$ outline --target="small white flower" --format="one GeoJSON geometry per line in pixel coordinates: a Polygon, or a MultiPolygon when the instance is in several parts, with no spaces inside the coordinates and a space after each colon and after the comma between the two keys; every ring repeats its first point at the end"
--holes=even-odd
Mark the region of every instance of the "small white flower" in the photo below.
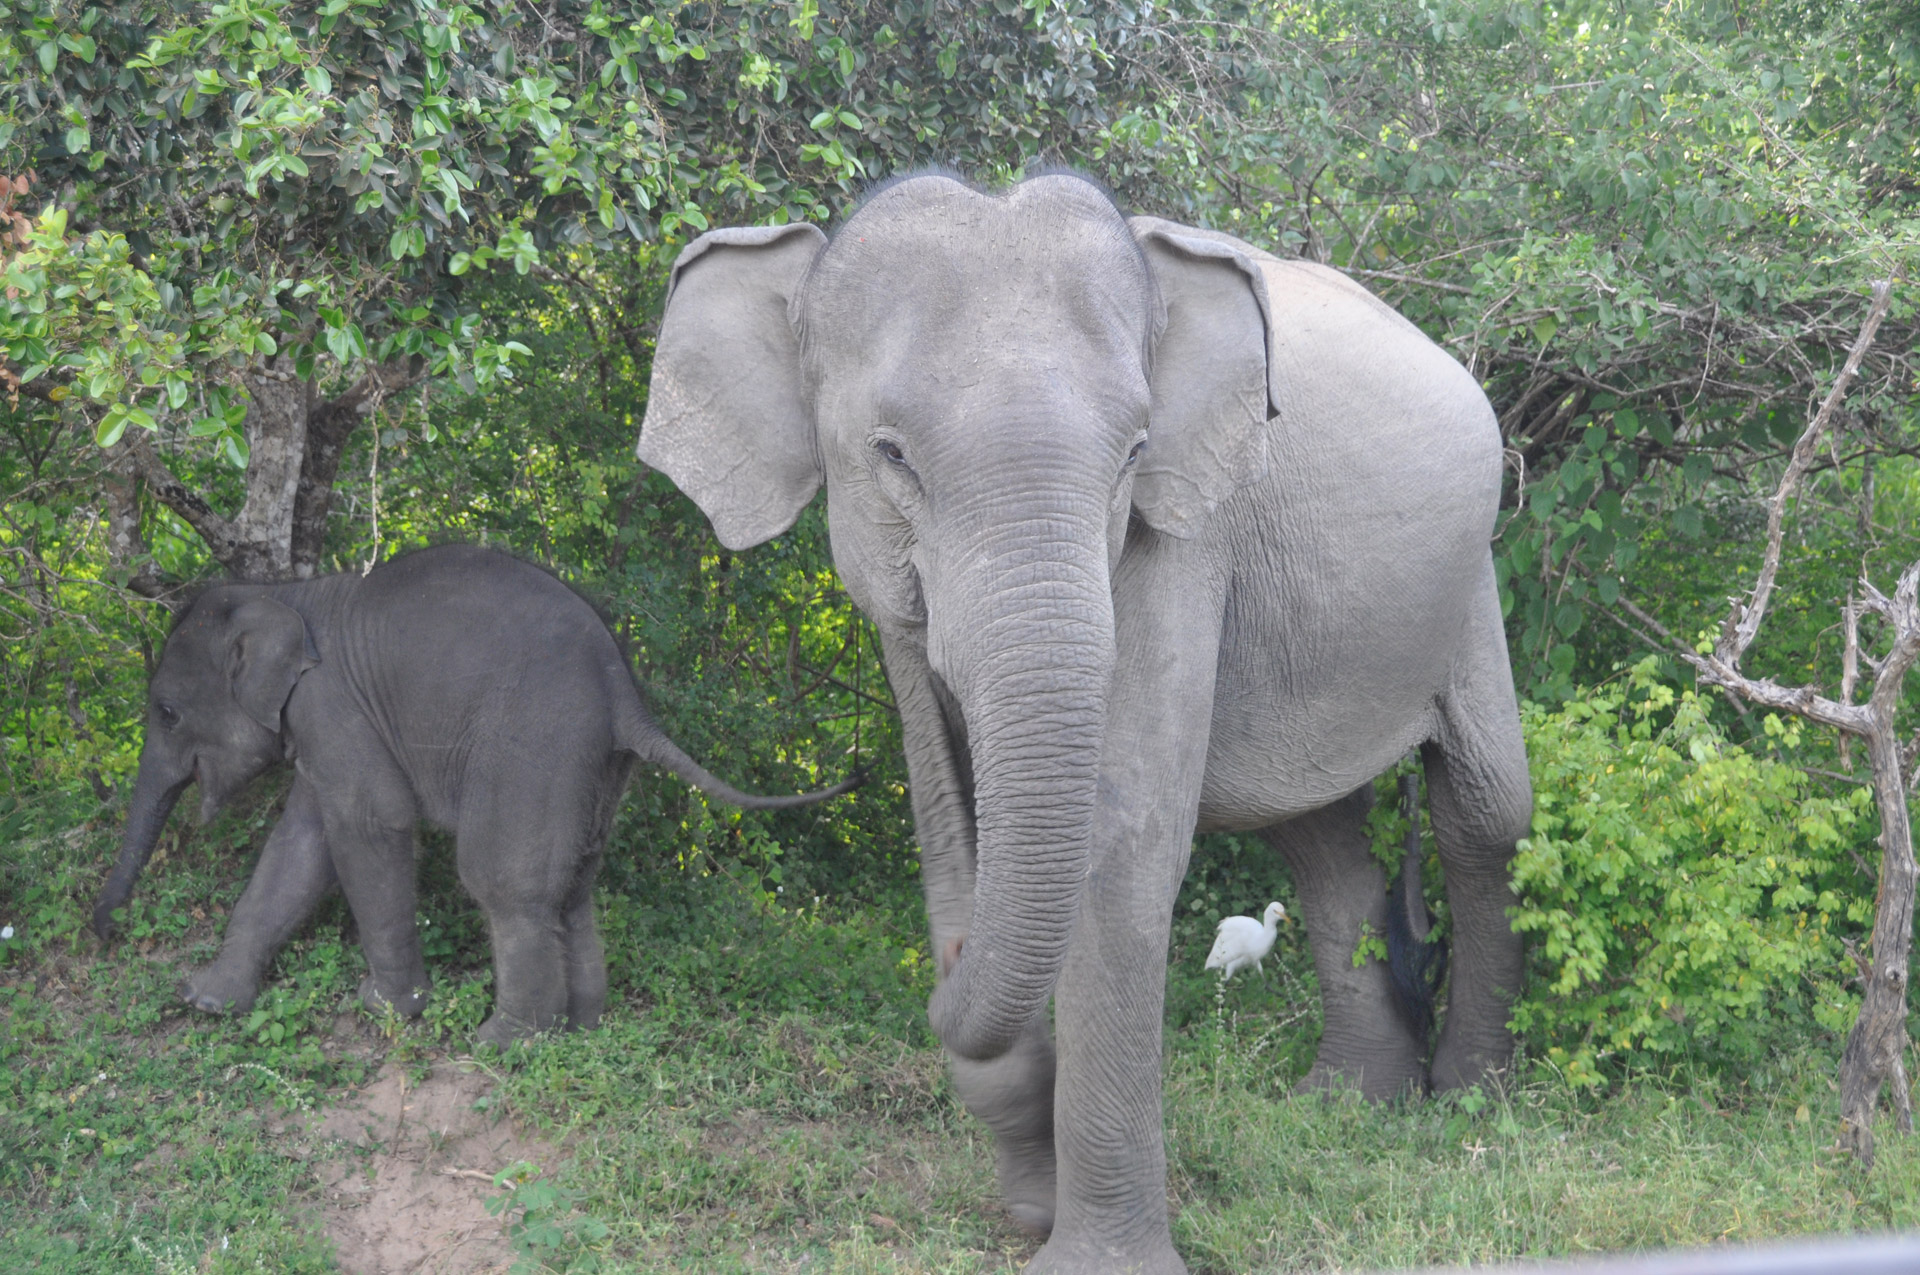
{"type": "Polygon", "coordinates": [[[107,1078],[106,1073],[100,1072],[97,1076],[97,1082],[104,1082],[107,1078]]]}
{"type": "Polygon", "coordinates": [[[10,925],[0,926],[0,941],[11,940],[14,936],[14,927],[10,925]]]}

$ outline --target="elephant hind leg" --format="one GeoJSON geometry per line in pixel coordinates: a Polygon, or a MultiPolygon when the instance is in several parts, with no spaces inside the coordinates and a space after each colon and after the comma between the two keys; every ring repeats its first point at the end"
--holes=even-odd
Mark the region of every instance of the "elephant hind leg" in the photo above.
{"type": "Polygon", "coordinates": [[[1328,806],[1265,829],[1260,835],[1289,863],[1298,893],[1322,994],[1324,1025],[1318,1056],[1300,1087],[1304,1091],[1352,1088],[1377,1101],[1425,1087],[1424,1048],[1395,1007],[1387,963],[1371,956],[1356,967],[1354,957],[1365,926],[1372,935],[1386,935],[1389,905],[1385,872],[1370,850],[1364,824],[1373,799],[1370,784],[1328,806]]]}
{"type": "Polygon", "coordinates": [[[478,1040],[505,1048],[512,1041],[582,1020],[597,1021],[605,999],[605,975],[601,947],[592,918],[592,882],[605,840],[605,795],[587,768],[558,762],[536,788],[523,781],[470,785],[474,795],[462,805],[457,833],[459,878],[487,914],[495,974],[495,1011],[476,1035],[478,1040]]]}
{"type": "Polygon", "coordinates": [[[1499,612],[1489,568],[1475,622],[1479,629],[1441,703],[1439,730],[1423,748],[1431,821],[1443,869],[1452,925],[1449,1003],[1431,1071],[1437,1091],[1472,1086],[1510,1066],[1514,1044],[1507,1024],[1523,978],[1523,945],[1507,914],[1515,842],[1529,831],[1532,806],[1531,784],[1499,612]]]}
{"type": "Polygon", "coordinates": [[[597,1026],[606,1002],[608,985],[602,944],[596,927],[592,889],[598,858],[597,853],[591,863],[583,865],[579,886],[563,917],[567,996],[566,1024],[570,1030],[587,1030],[597,1026]]]}

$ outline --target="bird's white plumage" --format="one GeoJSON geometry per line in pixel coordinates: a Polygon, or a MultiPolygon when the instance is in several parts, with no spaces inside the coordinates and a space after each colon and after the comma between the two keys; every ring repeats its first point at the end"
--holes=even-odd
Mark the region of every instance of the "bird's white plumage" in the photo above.
{"type": "Polygon", "coordinates": [[[1260,920],[1245,916],[1227,917],[1219,923],[1217,936],[1205,964],[1206,969],[1222,969],[1224,979],[1249,966],[1264,973],[1261,961],[1271,950],[1276,938],[1278,924],[1286,915],[1283,905],[1276,901],[1269,904],[1260,920]]]}

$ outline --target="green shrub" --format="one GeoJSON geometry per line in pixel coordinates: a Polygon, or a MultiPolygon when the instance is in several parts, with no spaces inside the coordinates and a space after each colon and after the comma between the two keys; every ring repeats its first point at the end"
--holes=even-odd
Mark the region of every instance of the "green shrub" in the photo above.
{"type": "MultiPolygon", "coordinates": [[[[1759,1058],[1774,1042],[1850,1024],[1856,1002],[1841,982],[1850,968],[1840,940],[1859,931],[1872,912],[1872,889],[1849,864],[1849,844],[1871,832],[1870,793],[1863,785],[1837,797],[1821,794],[1805,770],[1733,746],[1713,724],[1699,695],[1661,683],[1651,658],[1630,670],[1622,684],[1582,692],[1555,711],[1531,704],[1523,708],[1535,795],[1532,836],[1521,841],[1514,864],[1515,928],[1531,936],[1529,991],[1515,1008],[1514,1026],[1576,1085],[1597,1085],[1606,1064],[1656,1065],[1682,1056],[1735,1065],[1759,1058]]],[[[1769,715],[1764,730],[1779,755],[1790,756],[1799,743],[1797,725],[1769,715]]]]}

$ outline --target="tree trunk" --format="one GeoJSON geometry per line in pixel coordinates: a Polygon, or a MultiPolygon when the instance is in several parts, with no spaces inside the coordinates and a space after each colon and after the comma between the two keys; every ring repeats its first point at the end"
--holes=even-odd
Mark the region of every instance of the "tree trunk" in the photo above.
{"type": "Polygon", "coordinates": [[[227,554],[216,555],[236,578],[247,580],[279,580],[293,577],[292,548],[295,500],[306,455],[311,385],[294,377],[289,368],[271,366],[246,378],[251,399],[245,422],[249,448],[246,476],[247,497],[230,524],[232,534],[227,554]]]}
{"type": "Polygon", "coordinates": [[[143,597],[158,600],[165,592],[164,582],[154,569],[147,545],[142,535],[139,502],[140,477],[129,443],[123,440],[109,450],[108,465],[101,475],[108,528],[108,567],[111,578],[124,580],[125,587],[143,597]]]}
{"type": "MultiPolygon", "coordinates": [[[[318,401],[313,383],[297,378],[284,358],[252,370],[245,378],[250,397],[245,425],[249,450],[244,503],[231,519],[221,516],[203,496],[179,480],[157,453],[149,436],[133,430],[116,447],[106,480],[111,546],[117,563],[135,564],[146,552],[140,537],[136,482],[195,529],[216,559],[235,579],[265,581],[310,577],[318,572],[337,473],[349,437],[387,395],[405,390],[420,378],[403,363],[368,369],[349,389],[333,400],[318,401]]],[[[156,577],[151,592],[132,581],[129,586],[149,597],[160,592],[156,577]]]]}
{"type": "Polygon", "coordinates": [[[1899,752],[1889,720],[1867,735],[1867,746],[1882,824],[1879,887],[1869,961],[1862,962],[1864,987],[1861,1010],[1847,1041],[1840,1066],[1843,1143],[1864,1166],[1871,1167],[1874,1154],[1872,1121],[1882,1084],[1890,1082],[1900,1132],[1913,1132],[1908,1082],[1903,1062],[1908,1036],[1906,1028],[1908,975],[1915,893],[1916,868],[1899,752]]]}
{"type": "Polygon", "coordinates": [[[302,579],[312,578],[319,570],[334,488],[347,440],[376,404],[372,398],[349,401],[345,398],[322,403],[310,410],[307,420],[304,460],[293,505],[290,548],[292,575],[302,579]]]}

